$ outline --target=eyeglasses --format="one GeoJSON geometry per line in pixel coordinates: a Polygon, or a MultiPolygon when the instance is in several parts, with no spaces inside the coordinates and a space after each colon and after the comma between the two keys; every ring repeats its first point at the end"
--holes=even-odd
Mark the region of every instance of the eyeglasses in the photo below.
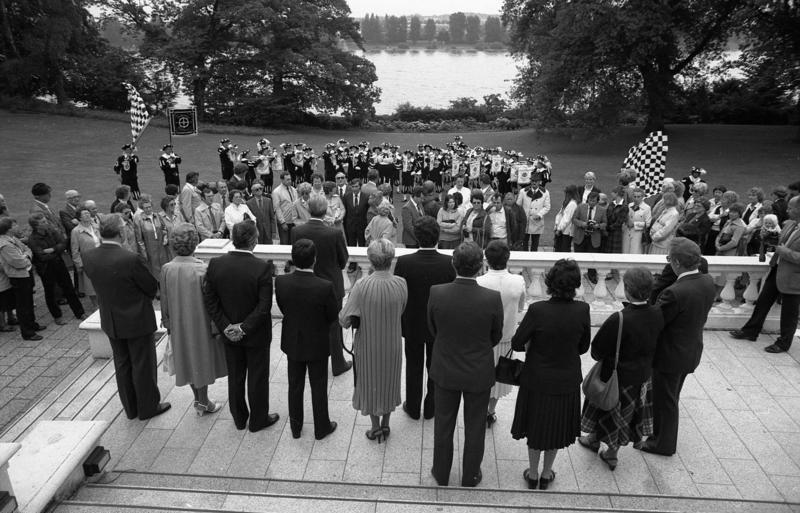
{"type": "Polygon", "coordinates": [[[341,176],[336,176],[338,177],[334,177],[338,180],[342,180],[346,178],[347,177],[341,176]]]}
{"type": "Polygon", "coordinates": [[[252,188],[251,189],[252,192],[262,191],[263,189],[260,187],[254,187],[252,188]]]}

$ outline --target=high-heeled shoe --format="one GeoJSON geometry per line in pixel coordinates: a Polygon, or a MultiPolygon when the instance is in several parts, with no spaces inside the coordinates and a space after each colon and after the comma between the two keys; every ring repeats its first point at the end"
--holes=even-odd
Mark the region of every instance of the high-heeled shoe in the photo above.
{"type": "Polygon", "coordinates": [[[488,413],[486,418],[487,422],[487,428],[491,428],[493,424],[497,422],[497,417],[495,413],[491,412],[492,413],[488,413]]]}
{"type": "Polygon", "coordinates": [[[540,476],[539,481],[539,490],[547,490],[549,486],[554,480],[556,476],[556,472],[551,470],[552,475],[549,479],[542,476],[540,476]]]}
{"type": "Polygon", "coordinates": [[[382,426],[382,432],[383,438],[384,440],[388,440],[388,438],[391,432],[391,430],[389,426],[382,426]]]}
{"type": "Polygon", "coordinates": [[[384,428],[379,426],[379,427],[372,429],[366,431],[366,437],[370,440],[376,440],[380,444],[383,438],[384,428]]]}
{"type": "Polygon", "coordinates": [[[600,451],[599,454],[600,459],[605,462],[611,471],[614,471],[618,463],[617,457],[611,457],[607,456],[607,451],[600,451]]]}
{"type": "Polygon", "coordinates": [[[194,401],[194,408],[196,412],[197,416],[201,417],[207,413],[212,414],[217,412],[221,409],[222,405],[209,400],[207,404],[200,403],[199,401],[194,401]]]}

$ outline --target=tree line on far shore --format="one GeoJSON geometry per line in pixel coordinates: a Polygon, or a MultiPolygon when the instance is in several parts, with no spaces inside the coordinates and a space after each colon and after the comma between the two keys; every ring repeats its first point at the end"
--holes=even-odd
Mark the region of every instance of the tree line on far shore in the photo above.
{"type": "Polygon", "coordinates": [[[503,43],[507,41],[508,36],[499,16],[487,16],[484,22],[480,16],[458,12],[449,15],[447,23],[437,23],[435,18],[429,17],[424,20],[419,16],[405,16],[385,15],[381,17],[375,14],[368,14],[360,21],[360,30],[365,44],[398,44],[422,42],[452,44],[503,43]]]}

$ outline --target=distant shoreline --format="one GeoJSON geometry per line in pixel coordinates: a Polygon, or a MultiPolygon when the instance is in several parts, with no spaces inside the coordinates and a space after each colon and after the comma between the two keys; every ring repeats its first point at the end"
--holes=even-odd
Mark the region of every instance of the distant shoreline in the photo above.
{"type": "MultiPolygon", "coordinates": [[[[419,42],[415,44],[411,43],[389,44],[364,44],[364,53],[368,54],[373,53],[385,52],[392,53],[404,53],[408,52],[417,53],[421,52],[430,53],[440,52],[449,53],[476,53],[480,52],[491,53],[509,53],[510,49],[506,44],[498,43],[450,44],[432,44],[429,42],[419,42]]],[[[352,51],[358,51],[358,48],[348,45],[348,49],[352,51]]]]}

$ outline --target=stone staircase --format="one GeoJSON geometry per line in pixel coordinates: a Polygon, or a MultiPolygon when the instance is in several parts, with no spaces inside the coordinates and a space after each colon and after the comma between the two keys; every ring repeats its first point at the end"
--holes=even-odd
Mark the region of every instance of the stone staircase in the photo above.
{"type": "Polygon", "coordinates": [[[417,486],[380,485],[351,483],[227,477],[221,476],[116,471],[105,475],[99,482],[84,485],[71,498],[51,507],[51,513],[111,513],[135,510],[154,512],[261,512],[270,511],[310,513],[320,511],[327,513],[437,512],[542,511],[581,512],[685,512],[689,513],[736,512],[760,513],[773,512],[800,512],[800,505],[781,502],[696,498],[658,495],[640,495],[489,489],[448,488],[417,486]]]}

